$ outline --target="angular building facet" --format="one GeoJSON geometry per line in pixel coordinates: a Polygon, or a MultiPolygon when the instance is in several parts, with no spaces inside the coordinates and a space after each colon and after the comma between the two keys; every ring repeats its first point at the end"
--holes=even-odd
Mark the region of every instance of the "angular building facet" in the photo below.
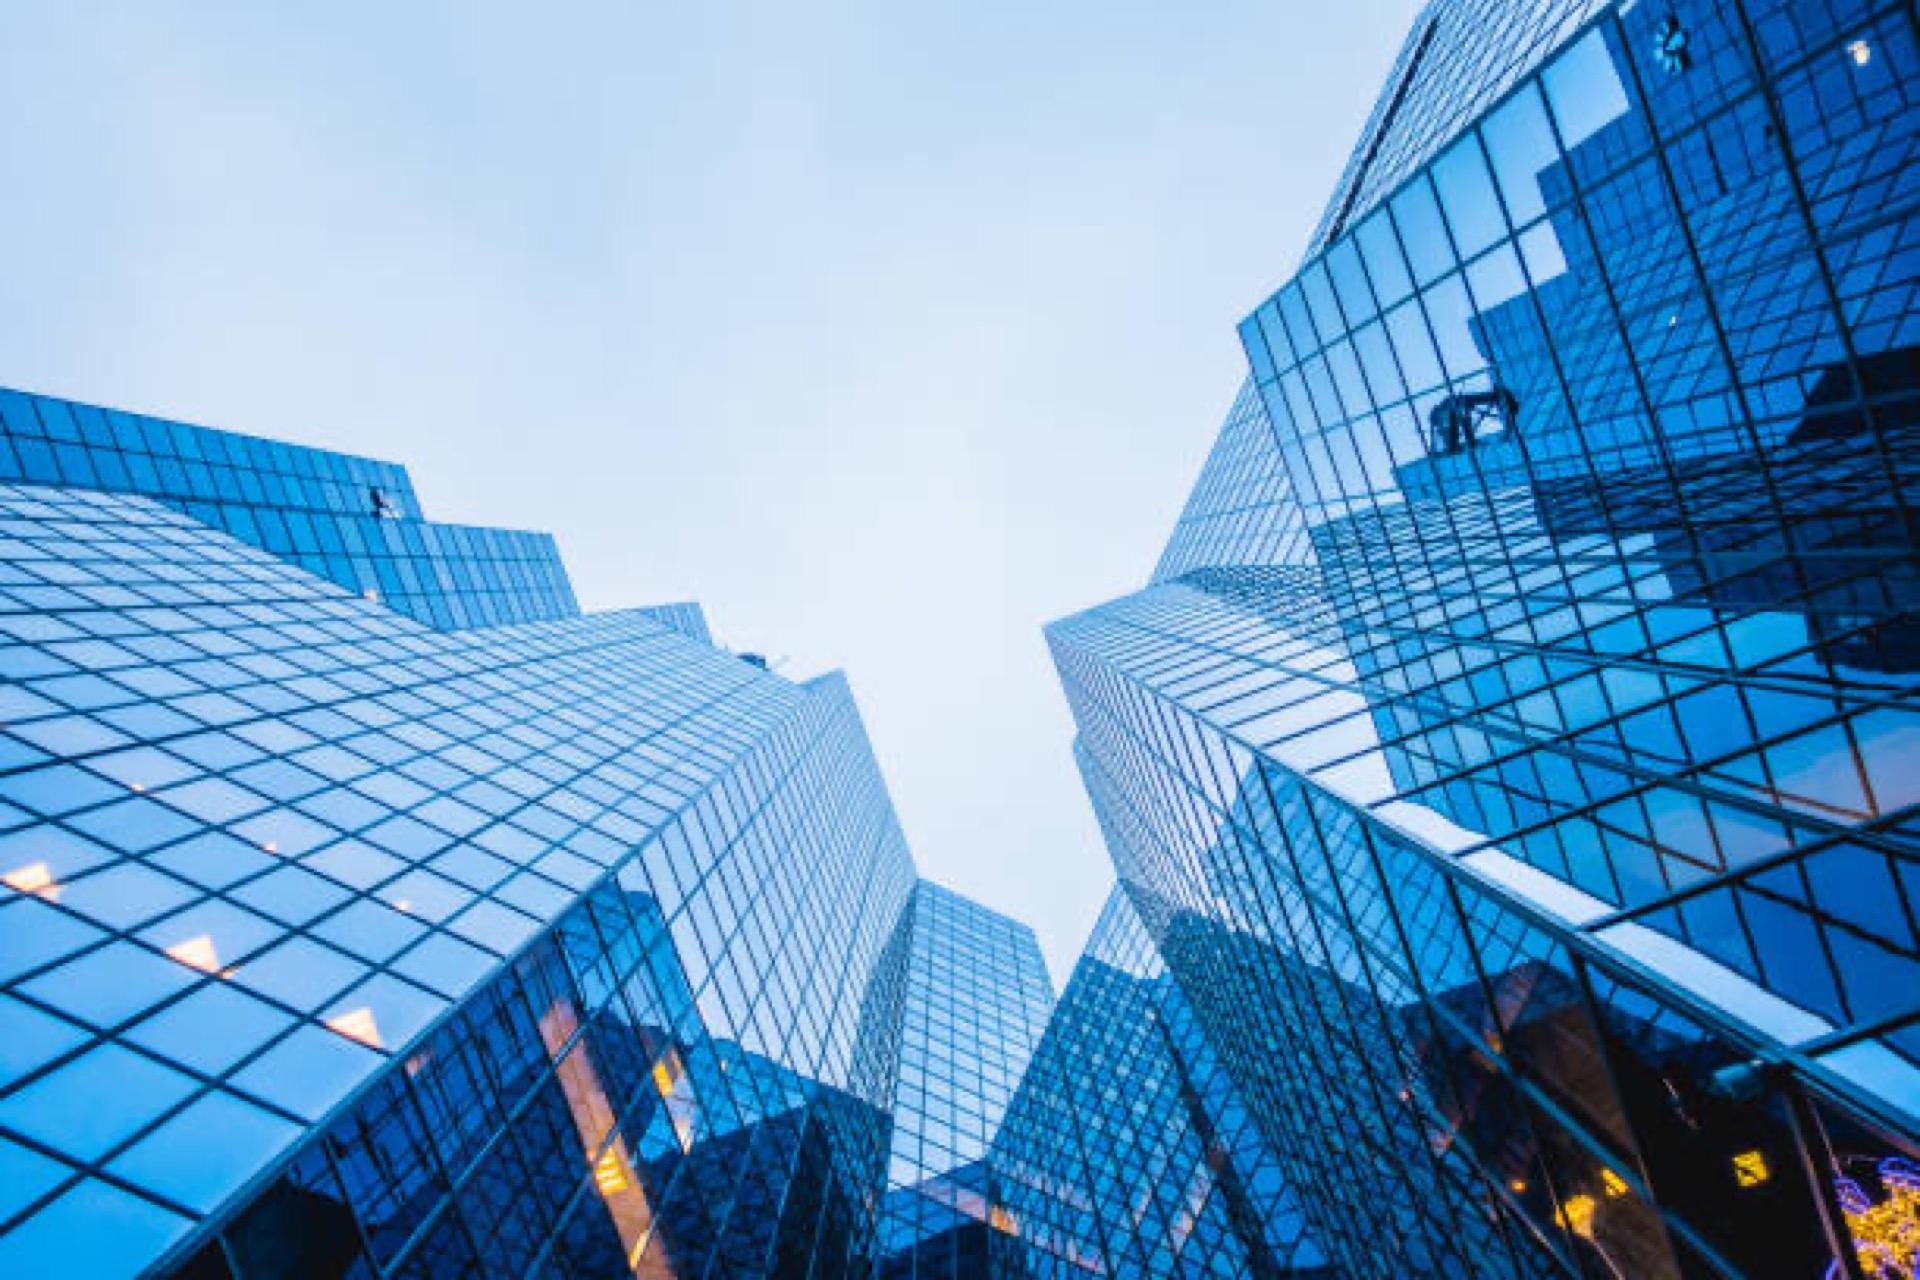
{"type": "Polygon", "coordinates": [[[1055,1007],[1033,930],[918,877],[843,677],[793,683],[714,645],[699,606],[678,603],[582,617],[549,539],[432,525],[400,468],[38,397],[0,394],[11,483],[0,484],[0,671],[0,1276],[253,1280],[260,1277],[1025,1277],[1054,1252],[1032,1191],[1089,1197],[1099,1223],[1098,1274],[1311,1276],[1275,1261],[1300,1247],[1299,1224],[1261,1137],[1122,901],[1110,908],[1034,1089],[1020,1090],[1055,1007]],[[1074,1185],[1032,1182],[1032,1162],[1065,1138],[1084,1156],[1074,1185]]]}
{"type": "Polygon", "coordinates": [[[1125,888],[1285,1173],[1317,1244],[1350,1275],[1903,1276],[1915,1268],[1920,1176],[1920,707],[1920,559],[1908,488],[1920,468],[1920,60],[1911,5],[1778,0],[1659,5],[1435,0],[1416,25],[1299,272],[1240,326],[1250,372],[1148,589],[1055,625],[1049,635],[1078,724],[1083,770],[1125,888]]]}
{"type": "Polygon", "coordinates": [[[988,1275],[990,1236],[1005,1226],[989,1215],[991,1153],[1004,1115],[1053,1008],[1054,994],[1032,929],[924,880],[917,887],[905,922],[904,975],[898,1003],[899,1053],[878,1275],[889,1280],[963,1280],[988,1275]]]}
{"type": "Polygon", "coordinates": [[[425,521],[408,473],[399,466],[37,395],[0,390],[0,481],[143,495],[432,627],[447,629],[572,617],[579,612],[554,540],[546,534],[447,525],[425,521]]]}
{"type": "Polygon", "coordinates": [[[872,1278],[1790,1277],[1895,1280],[1920,1273],[1920,703],[1920,27],[1910,0],[1433,0],[1415,23],[1296,273],[1239,326],[1248,369],[1185,510],[1144,590],[1053,624],[1047,635],[1078,729],[1075,757],[1120,882],[1057,1003],[1031,929],[919,877],[843,677],[794,682],[716,644],[696,604],[582,615],[551,537],[430,522],[401,467],[33,395],[0,391],[0,1278],[227,1280],[439,1277],[872,1278]]]}
{"type": "Polygon", "coordinates": [[[450,531],[424,520],[400,469],[47,399],[8,395],[0,444],[20,483],[0,487],[4,755],[0,775],[0,1271],[11,1277],[871,1275],[879,1255],[890,1159],[912,1137],[922,1179],[978,1160],[1053,998],[1030,931],[918,879],[844,679],[795,684],[713,646],[697,605],[581,617],[547,538],[450,531]],[[966,1079],[943,1065],[965,1042],[966,1079]]]}
{"type": "Polygon", "coordinates": [[[1284,1176],[1124,892],[1113,890],[1008,1112],[992,1152],[995,1275],[1012,1278],[1244,1276],[1250,1280],[1322,1280],[1333,1275],[1309,1237],[1284,1176]]]}

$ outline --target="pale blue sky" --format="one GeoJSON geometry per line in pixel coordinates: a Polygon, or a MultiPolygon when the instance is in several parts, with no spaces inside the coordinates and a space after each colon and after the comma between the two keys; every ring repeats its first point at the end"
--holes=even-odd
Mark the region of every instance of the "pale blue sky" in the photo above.
{"type": "Polygon", "coordinates": [[[0,382],[405,462],[434,518],[553,530],[588,608],[697,597],[725,642],[788,657],[788,674],[848,669],[923,871],[1035,925],[1062,981],[1112,875],[1068,753],[1071,726],[1039,632],[1043,622],[1143,583],[1241,376],[1233,323],[1289,273],[1412,16],[1413,0],[1169,0],[759,3],[331,4],[22,0],[1,13],[0,382]]]}

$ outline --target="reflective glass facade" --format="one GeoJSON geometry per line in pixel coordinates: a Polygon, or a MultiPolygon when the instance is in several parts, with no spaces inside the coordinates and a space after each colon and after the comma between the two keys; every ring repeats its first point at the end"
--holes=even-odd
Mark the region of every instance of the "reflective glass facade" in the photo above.
{"type": "Polygon", "coordinates": [[[0,388],[0,481],[145,495],[427,625],[447,629],[575,616],[579,610],[553,538],[547,534],[446,525],[426,521],[408,475],[401,466],[0,388]]]}
{"type": "Polygon", "coordinates": [[[1107,903],[993,1145],[992,1172],[994,1274],[1011,1277],[1248,1277],[1263,1280],[1307,1280],[1334,1275],[1309,1237],[1280,1170],[1179,987],[1173,982],[1125,893],[1116,888],[1107,903]]]}
{"type": "Polygon", "coordinates": [[[1057,1006],[1031,930],[918,878],[843,678],[794,683],[716,645],[694,604],[582,616],[549,537],[429,523],[400,467],[19,393],[0,404],[0,1277],[341,1277],[1792,1277],[1894,1280],[1920,1271],[1920,580],[1911,494],[1920,424],[1920,37],[1906,0],[1435,0],[1415,25],[1297,273],[1240,326],[1249,372],[1148,587],[1050,627],[1086,785],[1121,882],[1057,1006]]]}
{"type": "Polygon", "coordinates": [[[345,1273],[462,1275],[474,1255],[506,1275],[535,1264],[602,1275],[600,1259],[697,1256],[720,1240],[754,1258],[774,1248],[778,1213],[744,1213],[759,1234],[725,1228],[734,1197],[800,1210],[786,1188],[803,1183],[836,1230],[796,1236],[806,1247],[851,1252],[869,1235],[894,1055],[860,1048],[861,991],[911,893],[914,873],[843,680],[794,685],[634,613],[456,632],[434,631],[141,497],[13,487],[4,491],[6,716],[0,939],[5,1056],[0,1128],[7,1168],[0,1274],[129,1275],[219,1233],[194,1266],[261,1274],[315,1232],[345,1273]],[[504,1196],[526,1213],[509,1221],[490,1206],[504,1196]]]}
{"type": "Polygon", "coordinates": [[[580,617],[561,573],[538,621],[484,617],[463,584],[503,581],[486,548],[450,540],[406,607],[354,574],[411,573],[400,560],[307,554],[264,530],[430,530],[399,469],[31,397],[8,398],[1,442],[31,480],[0,492],[0,1262],[6,1277],[864,1276],[986,1274],[950,1228],[985,1218],[956,1188],[983,1184],[987,1147],[1053,1000],[1031,931],[917,877],[844,678],[795,683],[713,646],[699,606],[677,604],[580,617]],[[376,516],[358,507],[375,490],[391,505],[376,516]]]}
{"type": "Polygon", "coordinates": [[[1008,1106],[1053,1008],[1054,994],[1032,929],[924,880],[916,889],[905,928],[904,971],[898,1006],[899,1054],[893,1109],[894,1123],[882,1224],[882,1277],[925,1280],[961,1280],[988,1275],[989,1237],[989,1153],[1008,1106]]]}
{"type": "Polygon", "coordinates": [[[562,576],[551,618],[481,623],[462,584],[495,580],[484,551],[456,541],[410,595],[363,588],[359,572],[401,572],[392,561],[322,554],[273,530],[428,529],[399,469],[27,396],[0,401],[23,482],[0,493],[0,1276],[231,1280],[261,1277],[1023,1277],[1067,1261],[1106,1275],[1314,1276],[1321,1272],[1258,1129],[1122,898],[1110,905],[1062,1020],[1032,929],[917,877],[844,678],[793,683],[715,646],[697,604],[580,617],[562,576]],[[1062,1203],[1090,1210],[1099,1241],[1085,1258],[1063,1251],[1045,1221],[1062,1203]],[[105,432],[50,446],[49,422],[105,432]],[[1044,1068],[1021,1084],[1050,1024],[1044,1068]]]}
{"type": "Polygon", "coordinates": [[[1608,6],[1440,0],[1420,19],[1300,272],[1240,327],[1250,373],[1148,591],[1057,624],[1049,633],[1079,726],[1083,766],[1123,883],[1293,1186],[1321,1247],[1351,1274],[1897,1276],[1914,1268],[1920,1033],[1916,532],[1909,508],[1920,414],[1919,57],[1911,5],[1791,0],[1608,6]]]}

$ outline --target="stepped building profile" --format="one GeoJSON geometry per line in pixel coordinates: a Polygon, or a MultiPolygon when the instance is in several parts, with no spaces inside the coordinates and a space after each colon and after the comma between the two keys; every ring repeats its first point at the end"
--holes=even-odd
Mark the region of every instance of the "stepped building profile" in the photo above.
{"type": "Polygon", "coordinates": [[[1280,1186],[1216,1067],[1205,1106],[1124,1110],[1107,1120],[1115,1153],[1173,1143],[1186,1175],[1178,1195],[1216,1206],[1197,1233],[1180,1198],[1140,1225],[1111,1203],[1110,1164],[1032,1175],[1080,1122],[1079,1096],[1137,1078],[1158,1088],[1174,1052],[1161,1025],[1117,1020],[1100,1031],[1129,1062],[1093,1063],[1049,1030],[1056,997],[1031,929],[918,877],[844,678],[792,682],[714,644],[697,605],[582,615],[549,537],[431,524],[399,467],[38,396],[0,396],[0,1107],[0,1274],[11,1280],[404,1277],[946,1277],[1108,1274],[1182,1274],[1236,1241],[1298,1243],[1300,1224],[1253,1208],[1280,1186]],[[1099,1193],[1097,1242],[1050,1233],[1047,1216],[1081,1211],[1099,1193]],[[1036,1052],[1064,1097],[1021,1090],[1036,1052]],[[1197,1135],[1222,1122],[1237,1147],[1208,1148],[1197,1135]]]}
{"type": "Polygon", "coordinates": [[[1139,590],[1047,628],[1115,884],[1080,961],[1056,991],[1031,928],[920,877],[843,675],[792,680],[716,642],[697,604],[582,613],[550,536],[431,522],[401,467],[27,393],[0,392],[0,1278],[7,1280],[1316,1280],[1435,1277],[1571,1280],[1912,1280],[1920,1266],[1920,21],[1908,0],[1432,0],[1416,22],[1298,268],[1239,325],[1246,374],[1164,553],[1139,590]]]}

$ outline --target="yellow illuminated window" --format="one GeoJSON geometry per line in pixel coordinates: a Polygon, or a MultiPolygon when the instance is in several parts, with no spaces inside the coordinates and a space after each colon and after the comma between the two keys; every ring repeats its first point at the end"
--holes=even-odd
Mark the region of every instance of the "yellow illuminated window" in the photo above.
{"type": "Polygon", "coordinates": [[[610,1148],[599,1158],[594,1167],[594,1177],[596,1185],[603,1196],[611,1196],[627,1189],[632,1185],[618,1150],[610,1148]]]}
{"type": "Polygon", "coordinates": [[[1759,1186],[1770,1180],[1770,1171],[1763,1153],[1757,1149],[1734,1155],[1732,1162],[1736,1185],[1743,1188],[1759,1186]]]}
{"type": "Polygon", "coordinates": [[[1593,1222],[1597,1203],[1591,1195],[1576,1194],[1566,1200],[1560,1213],[1556,1216],[1559,1223],[1570,1232],[1584,1238],[1590,1238],[1593,1230],[1593,1222]]]}
{"type": "Polygon", "coordinates": [[[1617,1198],[1626,1194],[1628,1190],[1627,1184],[1612,1169],[1603,1169],[1601,1175],[1603,1191],[1608,1198],[1617,1198]]]}

